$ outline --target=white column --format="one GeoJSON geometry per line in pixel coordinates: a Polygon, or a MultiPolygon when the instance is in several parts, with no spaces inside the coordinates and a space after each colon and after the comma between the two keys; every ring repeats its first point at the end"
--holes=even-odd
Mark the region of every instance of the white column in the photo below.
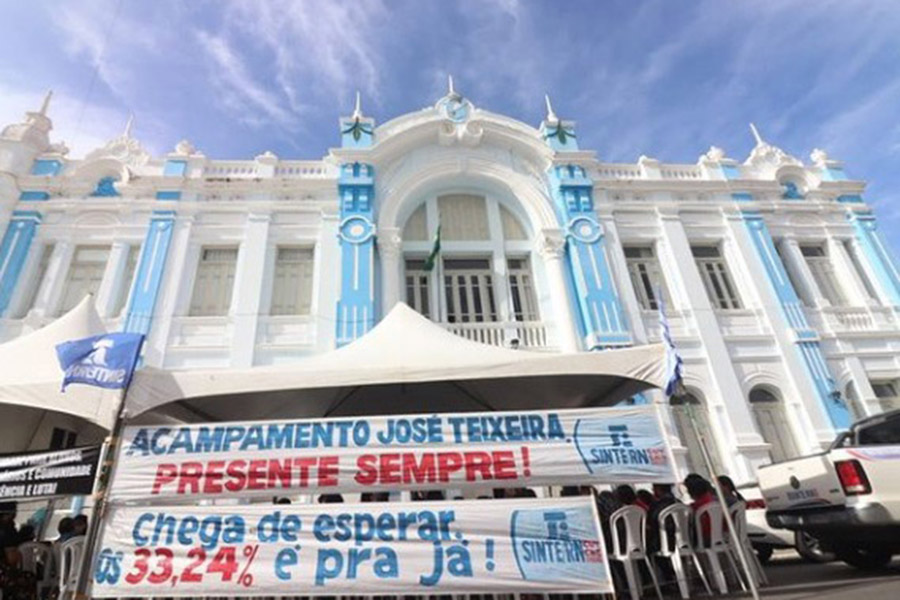
{"type": "Polygon", "coordinates": [[[779,248],[784,259],[786,268],[789,272],[795,287],[800,287],[796,291],[803,299],[817,307],[830,306],[830,302],[822,295],[803,256],[796,239],[785,239],[780,243],[779,248]]]}
{"type": "Polygon", "coordinates": [[[269,227],[271,218],[269,214],[258,214],[250,213],[248,217],[244,242],[241,245],[237,262],[233,301],[231,306],[233,329],[231,343],[230,366],[235,367],[251,367],[253,363],[262,293],[262,287],[265,271],[269,264],[267,257],[269,227]]]}
{"type": "Polygon", "coordinates": [[[604,215],[601,219],[601,223],[605,232],[606,243],[605,245],[610,263],[611,275],[614,281],[615,289],[619,291],[619,298],[627,315],[633,340],[638,345],[648,343],[648,333],[643,320],[643,310],[638,300],[628,272],[627,263],[615,221],[611,215],[604,215]]]}
{"type": "MultiPolygon", "coordinates": [[[[491,268],[494,274],[493,283],[497,312],[499,321],[509,324],[515,320],[509,282],[509,271],[505,251],[501,217],[499,204],[494,198],[489,198],[486,204],[489,230],[491,243],[491,268]]],[[[506,341],[518,337],[514,327],[508,326],[504,334],[506,341]]]]}
{"type": "MultiPolygon", "coordinates": [[[[190,239],[194,220],[193,215],[178,215],[173,224],[173,231],[160,286],[159,294],[149,334],[145,343],[144,361],[146,365],[160,368],[164,367],[164,361],[173,320],[180,304],[179,300],[191,293],[194,278],[186,274],[187,261],[189,256],[190,239]]],[[[188,272],[193,273],[192,265],[188,272]]]]}
{"type": "Polygon", "coordinates": [[[60,302],[68,271],[74,252],[74,246],[70,240],[58,240],[55,245],[49,261],[45,278],[46,284],[40,289],[34,305],[33,314],[38,317],[49,317],[56,316],[56,312],[60,302]]]}
{"type": "Polygon", "coordinates": [[[875,306],[881,306],[888,307],[893,305],[893,301],[890,295],[885,292],[883,286],[879,285],[879,276],[874,270],[869,260],[867,260],[865,251],[861,247],[858,240],[854,237],[849,242],[853,253],[857,258],[861,269],[863,269],[868,280],[872,285],[877,297],[872,303],[875,306]]]}
{"type": "MultiPolygon", "coordinates": [[[[782,365],[788,376],[780,390],[789,426],[798,450],[809,453],[821,451],[820,439],[833,439],[833,430],[814,385],[809,376],[807,367],[796,346],[796,339],[791,326],[783,314],[780,301],[769,282],[769,275],[742,219],[736,214],[728,223],[737,247],[739,256],[750,275],[749,279],[762,300],[760,304],[767,324],[774,334],[774,340],[782,361],[782,365]]],[[[779,260],[778,256],[773,256],[771,260],[779,260]]]]}
{"type": "MultiPolygon", "coordinates": [[[[869,416],[883,412],[880,402],[876,395],[860,358],[856,356],[848,356],[845,361],[857,394],[857,398],[860,406],[865,415],[869,416]]],[[[845,390],[841,391],[846,397],[845,390]]]]}
{"type": "Polygon", "coordinates": [[[577,352],[581,349],[576,330],[576,318],[569,295],[565,277],[565,267],[563,263],[565,252],[565,239],[561,230],[555,229],[546,229],[541,231],[538,237],[538,245],[537,250],[543,259],[554,310],[554,324],[560,349],[564,352],[577,352]]]}
{"type": "MultiPolygon", "coordinates": [[[[600,219],[605,232],[606,248],[610,262],[611,274],[628,319],[633,340],[636,345],[649,344],[649,335],[643,319],[644,312],[639,302],[628,272],[627,262],[615,220],[611,215],[602,215],[600,219]]],[[[686,449],[682,446],[667,398],[663,390],[653,389],[643,393],[650,403],[660,406],[665,432],[682,476],[687,474],[686,463],[686,449]]]]}
{"type": "Polygon", "coordinates": [[[377,240],[377,246],[380,264],[382,306],[381,311],[382,317],[391,311],[394,305],[403,299],[401,293],[403,288],[402,277],[402,241],[400,228],[384,228],[379,230],[377,240]]]}
{"type": "Polygon", "coordinates": [[[316,351],[321,352],[335,349],[336,319],[336,309],[340,291],[340,272],[341,258],[338,231],[340,219],[338,214],[323,214],[316,249],[313,297],[311,310],[316,324],[316,351]]]}
{"type": "Polygon", "coordinates": [[[112,244],[104,275],[98,288],[95,304],[97,310],[102,319],[119,316],[112,314],[118,291],[122,281],[127,260],[129,245],[118,240],[112,244]]]}
{"type": "Polygon", "coordinates": [[[828,254],[833,263],[836,275],[846,295],[850,305],[859,307],[870,306],[877,304],[877,300],[870,297],[848,252],[843,240],[831,237],[828,241],[828,254]]]}
{"type": "Polygon", "coordinates": [[[660,214],[660,220],[664,243],[668,246],[674,268],[669,271],[679,280],[695,322],[715,388],[707,391],[706,400],[720,455],[732,474],[739,480],[747,481],[755,478],[755,466],[768,463],[767,446],[755,428],[752,414],[731,360],[729,349],[723,338],[715,312],[695,264],[688,239],[678,214],[660,214]]]}

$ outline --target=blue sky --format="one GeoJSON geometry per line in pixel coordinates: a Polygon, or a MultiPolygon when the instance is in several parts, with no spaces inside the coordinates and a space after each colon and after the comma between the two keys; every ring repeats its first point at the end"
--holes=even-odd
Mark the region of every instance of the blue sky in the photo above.
{"type": "Polygon", "coordinates": [[[605,1],[456,0],[260,1],[81,0],[77,2],[0,0],[5,32],[0,38],[0,124],[18,121],[25,110],[36,108],[48,87],[57,91],[51,111],[57,139],[66,140],[77,157],[121,131],[130,113],[135,113],[135,135],[154,153],[164,153],[185,137],[211,158],[249,158],[268,149],[285,158],[318,158],[337,142],[337,117],[351,110],[354,90],[362,91],[364,110],[380,122],[433,103],[445,90],[447,72],[474,104],[537,125],[543,114],[543,93],[549,92],[560,117],[576,119],[581,147],[596,150],[601,161],[634,162],[642,153],[664,161],[692,163],[713,144],[723,147],[729,156],[743,161],[753,143],[746,123],[754,120],[767,140],[803,160],[818,146],[845,163],[850,176],[869,181],[866,199],[875,206],[896,250],[900,243],[900,6],[892,0],[605,1]]]}

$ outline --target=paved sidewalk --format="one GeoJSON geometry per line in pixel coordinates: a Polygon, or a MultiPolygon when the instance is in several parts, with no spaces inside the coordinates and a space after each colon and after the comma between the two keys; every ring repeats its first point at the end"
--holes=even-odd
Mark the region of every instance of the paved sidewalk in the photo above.
{"type": "MultiPolygon", "coordinates": [[[[867,600],[900,600],[900,560],[895,560],[889,569],[874,573],[863,572],[839,562],[817,565],[804,562],[792,552],[778,553],[766,567],[766,572],[770,582],[769,586],[761,590],[761,598],[777,600],[829,600],[861,598],[867,600]]],[[[732,597],[749,597],[749,594],[736,594],[732,597]]]]}

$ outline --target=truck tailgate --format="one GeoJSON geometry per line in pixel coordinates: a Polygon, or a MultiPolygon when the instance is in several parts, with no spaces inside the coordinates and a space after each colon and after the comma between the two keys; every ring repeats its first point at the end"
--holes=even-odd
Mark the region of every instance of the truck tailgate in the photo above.
{"type": "Polygon", "coordinates": [[[846,500],[832,463],[827,454],[821,454],[787,461],[759,468],[758,473],[759,485],[769,511],[778,511],[792,509],[819,508],[830,506],[843,506],[846,500]]]}

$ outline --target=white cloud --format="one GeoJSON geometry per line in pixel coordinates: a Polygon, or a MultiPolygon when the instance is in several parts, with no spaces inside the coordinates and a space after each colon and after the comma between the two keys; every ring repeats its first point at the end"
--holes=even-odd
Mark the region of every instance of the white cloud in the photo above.
{"type": "Polygon", "coordinates": [[[199,31],[197,38],[200,46],[211,61],[210,70],[211,81],[220,94],[219,99],[240,119],[250,124],[258,124],[254,119],[258,119],[257,112],[261,111],[270,119],[283,126],[290,126],[293,122],[292,113],[281,105],[281,99],[255,80],[246,64],[224,38],[199,31]]]}
{"type": "Polygon", "coordinates": [[[326,102],[345,101],[358,89],[377,102],[380,97],[379,73],[382,66],[380,45],[386,32],[379,29],[387,14],[385,6],[379,1],[351,2],[313,1],[299,2],[277,0],[268,2],[237,2],[229,4],[224,16],[224,26],[218,34],[227,40],[242,40],[250,47],[254,46],[273,59],[271,63],[278,92],[286,97],[293,111],[302,112],[317,100],[326,102]]]}
{"type": "Polygon", "coordinates": [[[133,97],[135,76],[140,71],[134,68],[134,54],[150,52],[165,44],[166,30],[148,28],[145,24],[128,16],[123,6],[124,0],[92,0],[56,5],[45,17],[61,32],[64,49],[72,55],[85,55],[96,72],[96,78],[121,100],[129,104],[133,97]]]}

